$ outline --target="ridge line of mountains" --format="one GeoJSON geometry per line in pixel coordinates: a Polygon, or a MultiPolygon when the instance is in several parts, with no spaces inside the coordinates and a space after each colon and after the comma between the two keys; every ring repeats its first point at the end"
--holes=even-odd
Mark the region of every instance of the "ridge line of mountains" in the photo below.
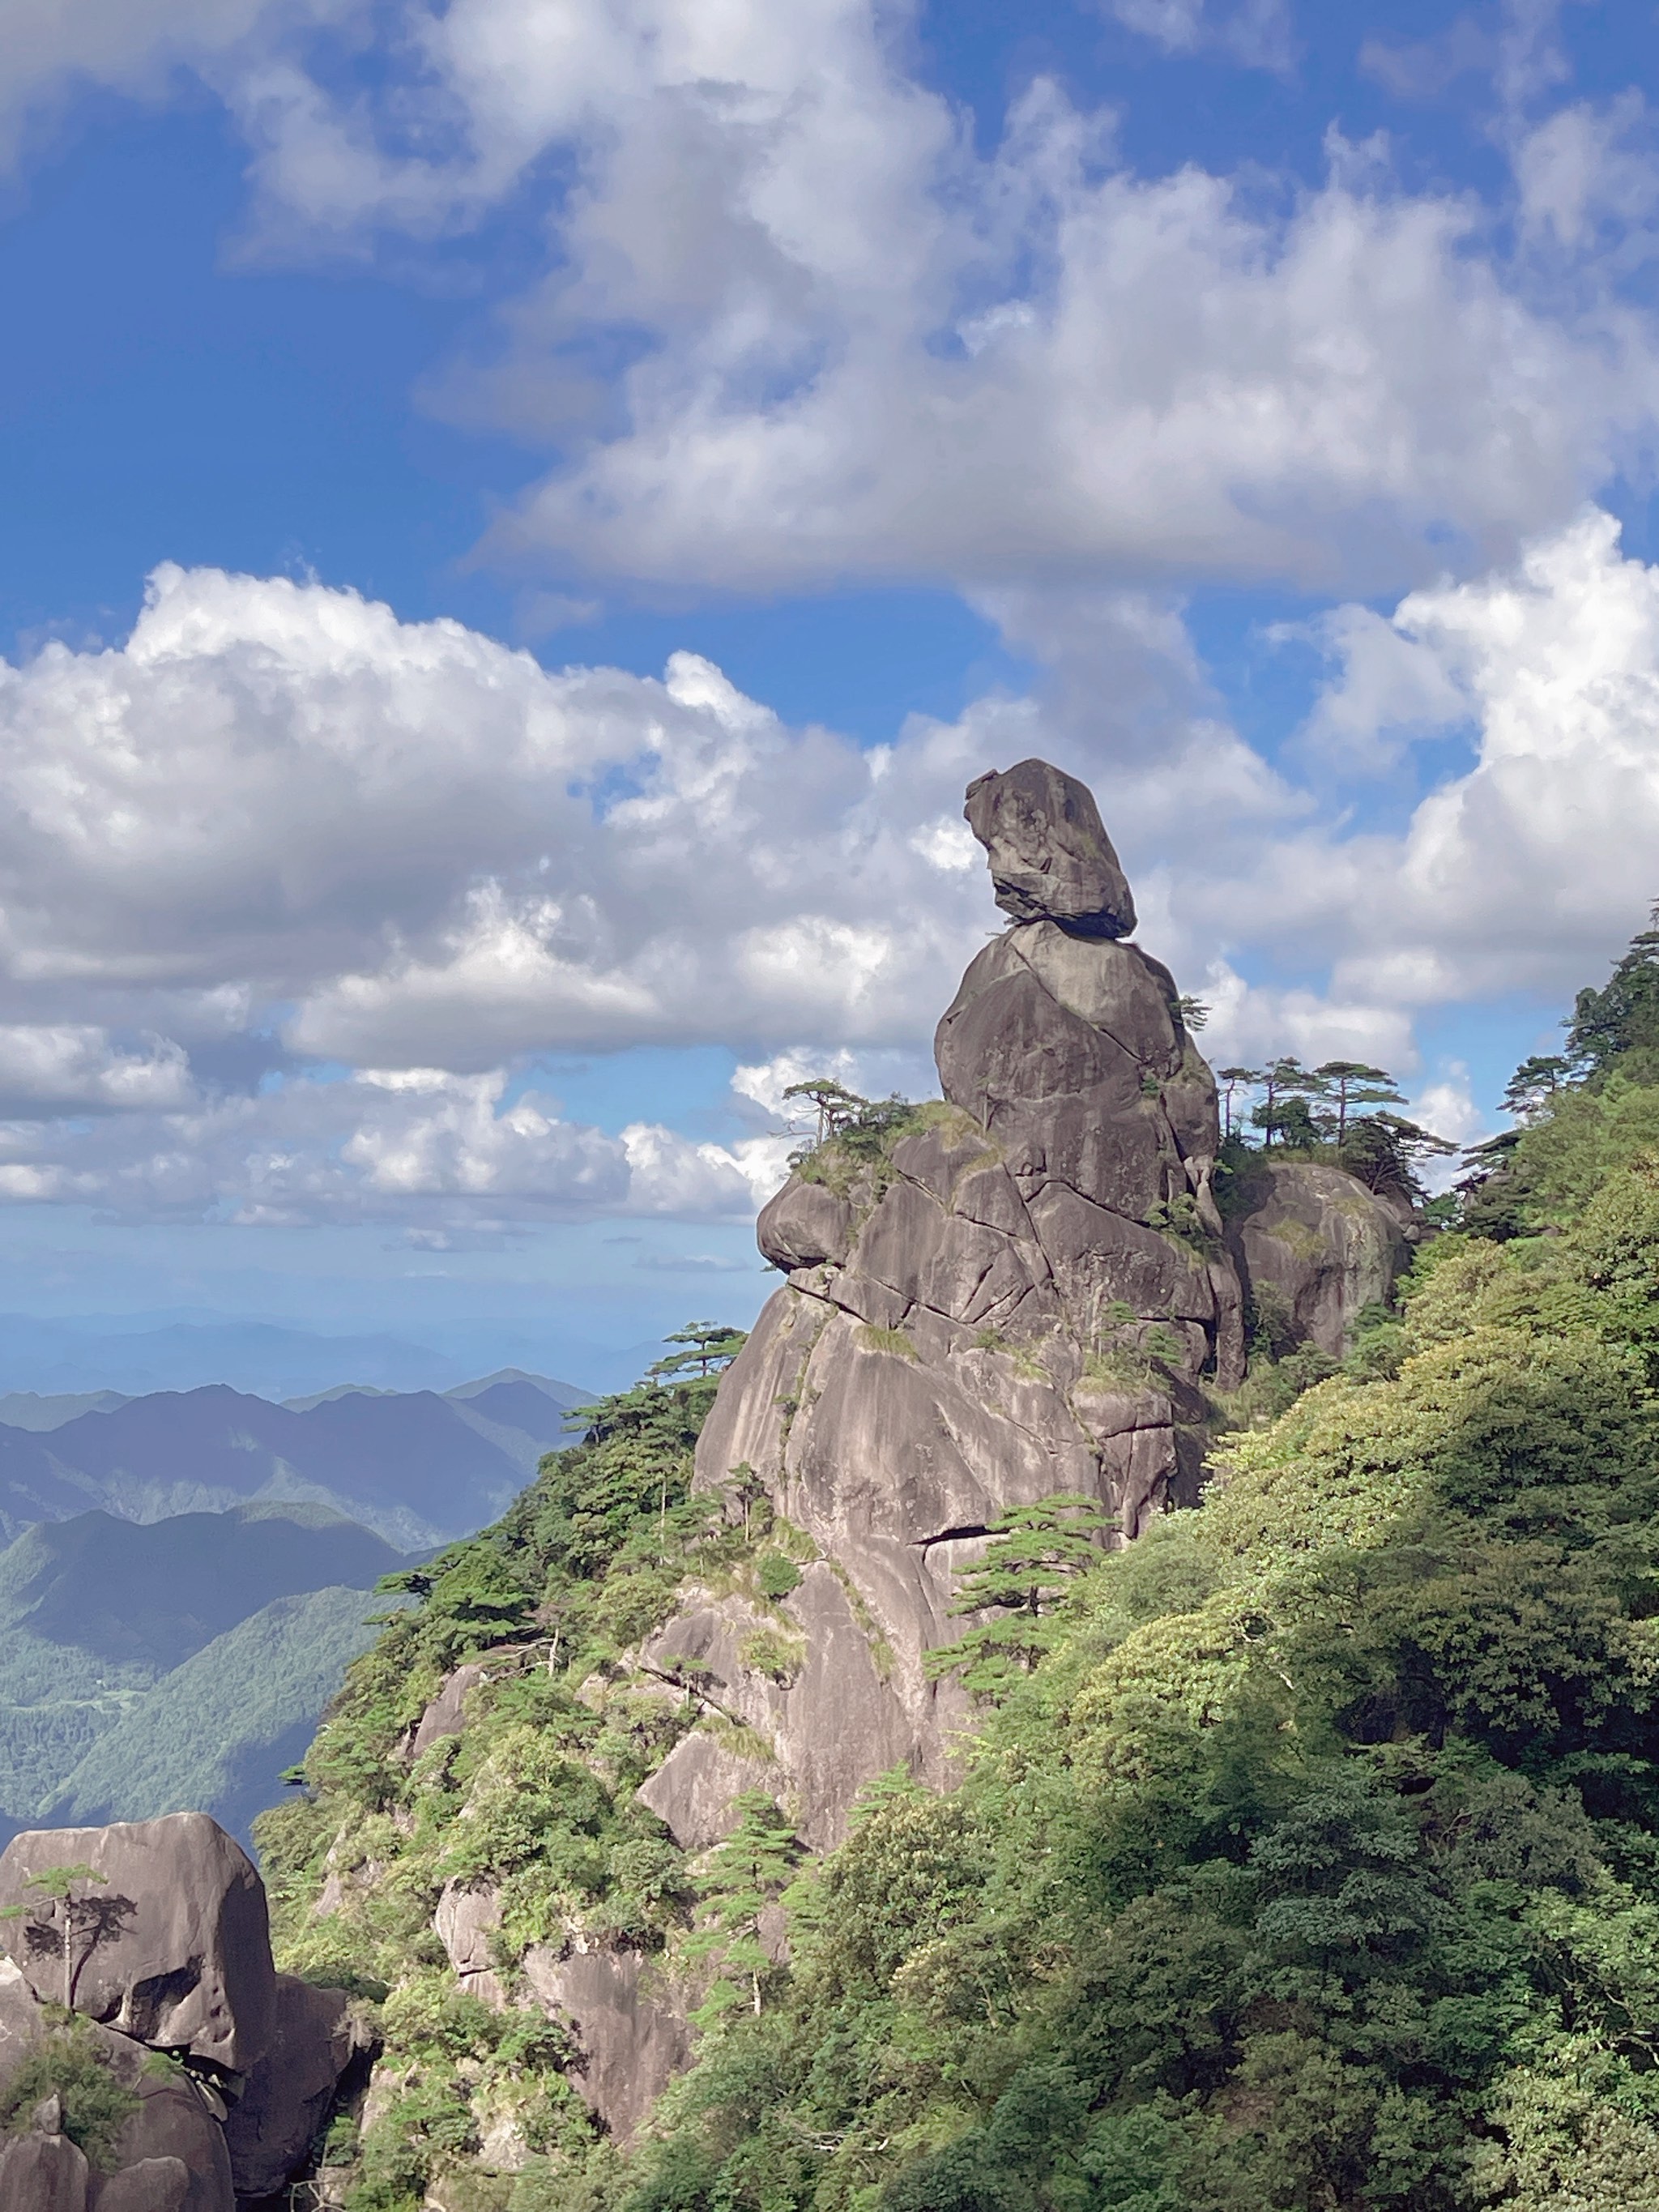
{"type": "Polygon", "coordinates": [[[510,1368],[448,1392],[393,1392],[352,1385],[280,1403],[221,1384],[127,1398],[112,1392],[50,1398],[21,1392],[0,1400],[0,1537],[9,1540],[28,1526],[98,1508],[141,1523],[268,1499],[324,1504],[406,1553],[432,1547],[484,1525],[524,1486],[544,1452],[572,1440],[569,1416],[590,1395],[573,1386],[510,1368]]]}

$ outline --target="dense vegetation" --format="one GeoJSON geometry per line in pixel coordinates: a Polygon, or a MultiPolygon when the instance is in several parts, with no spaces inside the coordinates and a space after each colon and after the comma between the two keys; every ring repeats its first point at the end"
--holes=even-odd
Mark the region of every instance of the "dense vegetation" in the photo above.
{"type": "Polygon", "coordinates": [[[625,1663],[687,1577],[783,1583],[794,1540],[753,1497],[690,1497],[688,1453],[712,1378],[664,1378],[605,1407],[589,1444],[550,1466],[498,1528],[447,1554],[354,1677],[307,1765],[311,1787],[264,1834],[289,1959],[381,1996],[394,2083],[354,2168],[356,2212],[416,2207],[432,2174],[471,2166],[460,2203],[529,2212],[1632,2212],[1659,2203],[1659,1025],[1656,969],[1638,940],[1638,974],[1581,999],[1562,1063],[1522,1098],[1517,1139],[1474,1160],[1457,1227],[1422,1249],[1396,1312],[1376,1316],[1344,1372],[1287,1375],[1276,1419],[1226,1435],[1203,1506],[1168,1516],[1129,1551],[1098,1557],[1039,1530],[1044,1632],[969,1650],[985,1723],[960,1788],[938,1796],[896,1775],[871,1790],[848,1842],[825,1862],[799,1865],[784,1806],[745,1800],[738,1835],[704,1867],[685,1865],[632,1795],[691,1709],[625,1663]],[[659,1946],[669,1967],[721,1955],[728,1999],[702,2007],[699,2059],[629,2157],[598,2139],[560,2083],[550,2028],[458,1996],[428,1929],[439,1885],[471,1868],[503,1881],[502,1967],[571,1924],[659,1946]],[[476,1726],[410,1765],[407,1730],[448,1668],[486,1649],[497,1655],[476,1726]],[[517,2099],[533,2156],[513,2176],[477,2157],[493,2110],[517,2099]],[[755,1943],[760,1913],[783,1898],[789,1964],[755,1943]],[[339,1909],[311,1910],[327,1871],[339,1909]]]}

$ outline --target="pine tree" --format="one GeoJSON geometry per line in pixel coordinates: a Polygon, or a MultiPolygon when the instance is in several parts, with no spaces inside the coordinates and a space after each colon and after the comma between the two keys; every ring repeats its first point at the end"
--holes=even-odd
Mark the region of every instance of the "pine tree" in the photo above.
{"type": "Polygon", "coordinates": [[[714,1958],[722,1974],[696,2017],[702,2025],[708,2025],[745,1999],[738,1981],[747,1980],[747,2001],[755,2015],[762,2011],[764,1981],[774,1964],[762,1941],[763,1917],[790,1884],[803,1851],[799,1840],[773,1797],[761,1790],[742,1792],[731,1802],[738,1824],[711,1856],[701,1884],[702,1924],[685,1946],[689,1956],[714,1958]]]}
{"type": "Polygon", "coordinates": [[[1224,1115],[1224,1138],[1231,1138],[1233,1133],[1233,1101],[1235,1091],[1241,1085],[1253,1088],[1262,1080],[1261,1072],[1241,1066],[1235,1066],[1217,1070],[1218,1079],[1224,1086],[1223,1096],[1224,1115]]]}
{"type": "Polygon", "coordinates": [[[1406,1102],[1389,1072],[1364,1063],[1333,1060],[1321,1065],[1315,1073],[1327,1085],[1327,1095],[1334,1097],[1337,1112],[1336,1141],[1340,1146],[1346,1137],[1350,1109],[1395,1106],[1406,1102]]]}
{"type": "MultiPolygon", "coordinates": [[[[63,1954],[63,2008],[72,2010],[75,1988],[81,1967],[106,1929],[109,1916],[101,1900],[76,1892],[85,1883],[107,1885],[108,1876],[87,1863],[49,1869],[28,1878],[25,1887],[42,1893],[48,1929],[63,1954]]],[[[40,1905],[27,1903],[0,1909],[0,1918],[27,1918],[37,1924],[40,1905]]]]}
{"type": "Polygon", "coordinates": [[[746,1340],[746,1333],[729,1327],[708,1323],[692,1323],[665,1338],[666,1344],[684,1347],[651,1364],[647,1375],[663,1383],[695,1373],[700,1379],[723,1370],[736,1356],[746,1340]]]}
{"type": "Polygon", "coordinates": [[[1096,1537],[1112,1523],[1091,1497],[1061,1492],[1032,1504],[1010,1509],[991,1524],[987,1552],[960,1579],[951,1613],[956,1615],[989,1613],[998,1616],[974,1628],[955,1643],[928,1653],[927,1668],[933,1676],[960,1669],[964,1687],[990,1698],[1006,1689],[1016,1674],[1030,1671],[1051,1640],[1049,1615],[1073,1582],[1101,1556],[1096,1537]]]}
{"type": "Polygon", "coordinates": [[[1258,1078],[1266,1095],[1251,1113],[1251,1123],[1263,1133],[1263,1149],[1270,1149],[1275,1134],[1293,1146],[1317,1141],[1318,1132],[1309,1101],[1326,1097],[1329,1087],[1322,1075],[1304,1068],[1295,1055],[1280,1055],[1269,1061],[1258,1078]]]}
{"type": "Polygon", "coordinates": [[[1570,1062],[1565,1055],[1533,1054],[1522,1062],[1511,1078],[1501,1102],[1503,1109],[1525,1121],[1539,1111],[1554,1095],[1571,1073],[1570,1062]]]}

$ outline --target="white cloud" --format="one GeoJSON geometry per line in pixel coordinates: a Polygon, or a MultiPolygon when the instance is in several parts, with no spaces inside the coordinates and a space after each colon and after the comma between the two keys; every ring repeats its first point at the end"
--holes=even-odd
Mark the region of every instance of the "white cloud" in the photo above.
{"type": "Polygon", "coordinates": [[[1350,775],[1380,772],[1395,765],[1410,738],[1436,733],[1466,719],[1469,703],[1431,648],[1406,634],[1397,624],[1367,607],[1347,604],[1298,629],[1283,627],[1273,634],[1282,643],[1304,637],[1341,668],[1340,682],[1325,687],[1297,737],[1302,750],[1323,765],[1350,775]]]}
{"type": "Polygon", "coordinates": [[[1290,10],[1285,0],[1238,0],[1233,6],[1211,4],[1211,0],[1102,0],[1102,12],[1172,53],[1188,54],[1214,46],[1245,64],[1279,70],[1288,65],[1291,49],[1290,10]]]}
{"type": "Polygon", "coordinates": [[[295,1050],[357,1066],[493,1067],[517,1053],[628,1043],[842,1035],[878,1042],[911,1035],[950,975],[982,901],[973,872],[938,865],[939,823],[973,760],[967,733],[920,732],[896,760],[816,731],[795,735],[695,656],[676,655],[663,684],[599,669],[555,673],[453,623],[400,624],[387,609],[321,586],[164,568],[126,647],[82,654],[53,645],[25,666],[0,672],[0,1017],[97,1006],[101,1021],[216,1031],[252,1006],[289,1001],[288,1040],[295,1050]]]}
{"type": "MultiPolygon", "coordinates": [[[[1424,1085],[1410,1100],[1404,1110],[1407,1118],[1461,1147],[1472,1146],[1491,1133],[1485,1116],[1472,1094],[1468,1067],[1455,1061],[1435,1080],[1424,1085]]],[[[1448,1188],[1462,1171],[1454,1161],[1437,1168],[1438,1188],[1448,1188]]]]}
{"type": "Polygon", "coordinates": [[[0,677],[0,1194],[80,1200],[125,1215],[387,1221],[458,1237],[574,1212],[738,1216],[776,1187],[792,1138],[776,1133],[787,1083],[828,1072],[867,1096],[927,1088],[927,1039],[964,964],[995,923],[986,878],[952,830],[970,776],[1039,750],[1091,781],[1136,886],[1144,941],[1214,1007],[1205,1047],[1221,1063],[1285,1050],[1417,1068],[1412,1023],[1424,1007],[1522,990],[1562,998],[1623,943],[1659,887],[1659,570],[1622,555],[1612,520],[1592,511],[1503,569],[1407,595],[1390,618],[1342,609],[1320,631],[1334,670],[1313,725],[1358,758],[1436,719],[1468,730],[1474,765],[1431,788],[1400,832],[1358,831],[1261,761],[1219,714],[1176,615],[1145,597],[1005,599],[1009,634],[1037,636],[1052,676],[1028,699],[985,698],[951,725],[919,718],[869,752],[821,730],[792,731],[704,660],[677,655],[661,684],[599,669],[552,672],[454,623],[416,624],[323,586],[167,570],[127,646],[76,655],[58,646],[0,677]],[[538,1055],[647,1043],[736,1047],[737,1141],[692,1140],[656,1115],[612,1135],[570,1121],[534,1075],[538,1055]]]}
{"type": "MultiPolygon", "coordinates": [[[[1115,574],[1283,576],[1317,588],[1345,577],[1372,588],[1421,572],[1436,537],[1498,550],[1562,515],[1651,418],[1656,394],[1646,325],[1604,304],[1589,324],[1530,306],[1483,252],[1473,206],[1330,183],[1273,215],[1227,181],[1190,168],[1152,181],[1100,166],[1079,121],[1052,95],[1031,100],[984,191],[993,235],[940,230],[926,277],[902,292],[848,295],[809,264],[799,275],[814,319],[787,323],[791,293],[761,319],[742,283],[628,372],[628,428],[545,482],[495,533],[501,554],[544,554],[665,582],[690,576],[739,588],[805,587],[853,573],[988,586],[1006,579],[1115,574]],[[965,344],[964,299],[1017,281],[1029,288],[990,319],[975,308],[965,344]],[[758,332],[780,360],[757,361],[758,332]]],[[[525,332],[514,373],[524,380],[542,338],[525,332]]]]}
{"type": "MultiPolygon", "coordinates": [[[[1449,541],[1475,560],[1506,557],[1521,538],[1555,526],[1650,434],[1659,403],[1651,319],[1618,289],[1651,203],[1653,171],[1631,106],[1567,108],[1510,125],[1525,237],[1553,251],[1506,260],[1502,229],[1474,199],[1410,189],[1389,173],[1382,142],[1354,149],[1333,135],[1323,185],[1188,167],[1142,176],[1115,149],[1112,116],[1077,112],[1052,84],[1030,86],[984,155],[961,113],[911,76],[874,0],[686,7],[678,0],[398,0],[373,15],[348,0],[28,0],[13,93],[105,53],[111,82],[182,57],[217,85],[246,134],[258,207],[250,251],[365,251],[387,229],[423,240],[463,231],[507,204],[545,216],[546,265],[428,397],[466,419],[553,441],[565,459],[495,527],[494,551],[553,571],[552,620],[580,618],[593,576],[775,592],[863,577],[939,579],[974,589],[1133,576],[1287,578],[1311,588],[1392,590],[1423,577],[1449,541]],[[627,368],[581,368],[602,333],[626,333],[627,368]]],[[[1276,66],[1286,50],[1280,0],[1102,0],[1168,52],[1214,46],[1276,66]]],[[[1515,8],[1490,57],[1513,112],[1553,82],[1550,9],[1515,8]]]]}
{"type": "Polygon", "coordinates": [[[1212,1068],[1226,1065],[1258,1066],[1274,1055],[1290,1053],[1310,1066],[1339,1057],[1409,1071],[1418,1060],[1408,1008],[1325,995],[1313,989],[1249,983],[1223,959],[1213,960],[1195,994],[1211,1011],[1198,1041],[1212,1068]]]}
{"type": "Polygon", "coordinates": [[[83,1203],[115,1219],[225,1219],[246,1225],[380,1222],[401,1224],[422,1246],[447,1250],[539,1220],[624,1215],[745,1218],[787,1172],[779,1139],[743,1139],[732,1148],[690,1141],[665,1127],[635,1125],[616,1136],[562,1119],[556,1102],[531,1090],[512,1090],[504,1073],[465,1076],[419,1069],[366,1072],[347,1081],[300,1078],[258,1093],[198,1101],[185,1111],[137,1113],[91,1126],[36,1117],[0,1124],[0,1198],[83,1203]]]}
{"type": "Polygon", "coordinates": [[[1652,126],[1640,94],[1632,90],[1601,107],[1585,101],[1571,103],[1517,136],[1513,157],[1522,223],[1532,240],[1569,252],[1582,250],[1604,234],[1615,241],[1620,258],[1629,264],[1632,248],[1654,251],[1653,218],[1659,209],[1659,167],[1655,167],[1652,126]]]}
{"type": "Polygon", "coordinates": [[[136,1050],[123,1050],[101,1030],[87,1024],[0,1024],[0,1115],[27,1115],[165,1109],[185,1106],[192,1097],[188,1059],[177,1042],[152,1036],[136,1050]]]}
{"type": "MultiPolygon", "coordinates": [[[[1178,867],[1170,895],[1191,939],[1212,928],[1291,958],[1311,951],[1330,969],[1334,998],[1407,1015],[1416,1008],[1522,990],[1561,998],[1595,972],[1642,920],[1659,882],[1659,569],[1621,555],[1613,519],[1595,511],[1531,547],[1512,568],[1407,595],[1391,622],[1429,696],[1455,696],[1474,732],[1474,765],[1431,789],[1401,836],[1343,835],[1315,823],[1265,843],[1247,867],[1228,865],[1209,878],[1178,867]]],[[[1357,649],[1315,719],[1359,745],[1385,739],[1399,695],[1377,681],[1375,630],[1358,613],[1328,634],[1357,649]]]]}
{"type": "Polygon", "coordinates": [[[64,106],[76,93],[92,86],[149,101],[165,99],[185,70],[234,82],[264,65],[272,41],[361,15],[361,0],[7,0],[0,48],[0,164],[15,157],[31,122],[64,106]]]}

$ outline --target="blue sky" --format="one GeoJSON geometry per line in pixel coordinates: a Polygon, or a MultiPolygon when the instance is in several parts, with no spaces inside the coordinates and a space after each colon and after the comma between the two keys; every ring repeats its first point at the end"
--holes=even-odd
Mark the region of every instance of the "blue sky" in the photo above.
{"type": "Polygon", "coordinates": [[[1652,501],[1659,170],[1648,106],[1656,10],[1647,5],[1310,8],[1293,0],[1121,0],[1031,9],[723,0],[21,0],[0,65],[0,1176],[21,1307],[58,1315],[184,1310],[429,1337],[498,1320],[564,1341],[635,1344],[696,1310],[746,1318],[766,1291],[749,1224],[784,1152],[775,1102],[792,1074],[831,1064],[867,1088],[924,1085],[931,1024],[995,915],[956,814],[970,775],[1037,750],[1090,777],[1141,896],[1144,940],[1212,1005],[1212,1054],[1361,1051],[1401,1069],[1426,1117],[1468,1139],[1581,981],[1599,976],[1659,891],[1659,590],[1652,501]]]}

